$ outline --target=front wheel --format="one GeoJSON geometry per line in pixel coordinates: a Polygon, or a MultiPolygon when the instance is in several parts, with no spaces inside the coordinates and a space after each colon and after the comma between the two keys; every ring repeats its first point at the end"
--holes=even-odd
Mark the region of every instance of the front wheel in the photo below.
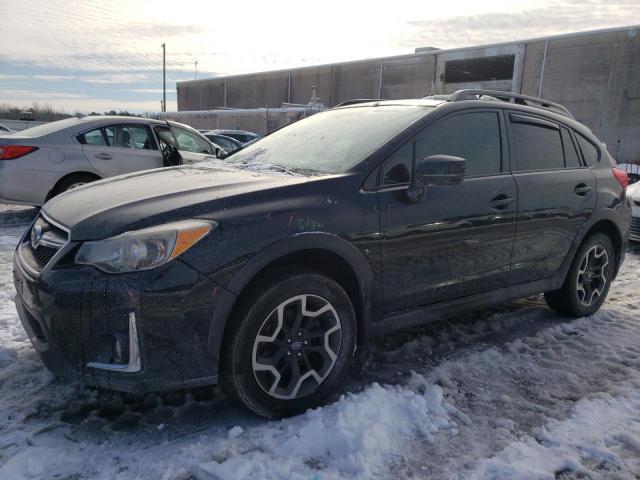
{"type": "Polygon", "coordinates": [[[259,282],[259,287],[238,299],[242,306],[232,319],[224,339],[221,383],[225,391],[255,412],[265,417],[274,417],[292,415],[318,405],[335,389],[345,372],[347,363],[355,348],[356,336],[355,314],[350,299],[340,285],[330,278],[309,270],[297,270],[276,274],[259,282]]]}
{"type": "Polygon", "coordinates": [[[605,300],[613,278],[615,266],[615,257],[612,242],[608,236],[602,233],[596,233],[587,239],[578,250],[562,287],[555,291],[545,293],[545,300],[550,307],[563,314],[574,317],[588,316],[594,314],[600,307],[605,300]]]}

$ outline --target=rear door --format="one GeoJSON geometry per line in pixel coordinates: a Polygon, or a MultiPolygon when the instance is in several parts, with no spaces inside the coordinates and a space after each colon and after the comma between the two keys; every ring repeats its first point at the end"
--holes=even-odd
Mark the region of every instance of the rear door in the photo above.
{"type": "Polygon", "coordinates": [[[515,232],[516,186],[506,161],[506,137],[499,112],[491,109],[454,113],[427,127],[411,141],[399,148],[382,167],[379,181],[378,196],[382,235],[383,289],[385,313],[401,311],[441,301],[506,287],[515,232]],[[408,200],[406,193],[416,161],[435,154],[460,156],[467,160],[467,172],[461,185],[428,186],[425,200],[413,203],[408,200]]]}
{"type": "Polygon", "coordinates": [[[158,149],[154,138],[148,126],[143,124],[113,124],[90,130],[78,136],[78,140],[83,146],[83,153],[91,164],[102,177],[106,177],[143,170],[162,167],[162,157],[158,149]]]}
{"type": "Polygon", "coordinates": [[[506,114],[509,127],[513,174],[518,188],[517,224],[511,270],[510,283],[515,284],[548,278],[558,271],[579,229],[595,208],[597,198],[595,177],[579,156],[575,136],[571,130],[560,124],[546,118],[512,112],[506,114]]]}

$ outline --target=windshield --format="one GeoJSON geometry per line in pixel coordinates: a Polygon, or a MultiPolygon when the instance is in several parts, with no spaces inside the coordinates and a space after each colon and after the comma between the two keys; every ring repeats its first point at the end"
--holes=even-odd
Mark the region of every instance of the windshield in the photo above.
{"type": "Polygon", "coordinates": [[[278,166],[290,171],[328,173],[340,173],[348,170],[418,119],[426,114],[431,107],[417,106],[377,106],[339,109],[318,113],[275,132],[235,153],[225,160],[229,163],[240,164],[260,163],[278,166]]]}

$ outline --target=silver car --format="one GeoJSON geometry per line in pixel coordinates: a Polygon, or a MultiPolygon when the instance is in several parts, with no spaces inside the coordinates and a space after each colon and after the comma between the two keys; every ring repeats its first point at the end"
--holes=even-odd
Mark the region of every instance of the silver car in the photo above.
{"type": "Polygon", "coordinates": [[[8,135],[0,132],[0,202],[34,205],[42,205],[50,198],[73,187],[103,178],[136,171],[162,167],[178,163],[192,163],[216,158],[225,153],[224,149],[212,143],[196,130],[179,123],[132,117],[102,116],[90,116],[79,119],[72,118],[49,123],[8,135]]]}

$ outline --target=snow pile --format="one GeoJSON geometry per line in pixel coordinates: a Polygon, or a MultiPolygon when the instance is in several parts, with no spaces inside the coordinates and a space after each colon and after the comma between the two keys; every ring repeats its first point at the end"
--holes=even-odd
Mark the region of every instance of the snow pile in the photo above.
{"type": "Polygon", "coordinates": [[[427,384],[423,376],[414,374],[410,385],[423,389],[421,393],[405,387],[383,387],[375,383],[359,394],[342,396],[335,404],[313,410],[295,418],[257,428],[239,437],[230,445],[225,440],[214,445],[211,450],[219,457],[222,450],[227,459],[203,463],[199,468],[222,479],[247,478],[307,478],[321,470],[323,478],[342,477],[370,478],[378,476],[392,464],[411,452],[411,440],[417,436],[428,442],[434,441],[434,435],[457,426],[449,415],[457,410],[444,400],[441,387],[427,384]]]}
{"type": "Polygon", "coordinates": [[[470,478],[479,480],[518,479],[522,480],[553,479],[571,472],[578,478],[597,478],[610,474],[617,479],[637,479],[640,472],[640,389],[625,394],[613,396],[606,394],[600,395],[596,398],[582,400],[577,403],[570,417],[563,421],[552,420],[536,437],[527,436],[522,440],[511,444],[493,458],[482,461],[470,478]]]}

